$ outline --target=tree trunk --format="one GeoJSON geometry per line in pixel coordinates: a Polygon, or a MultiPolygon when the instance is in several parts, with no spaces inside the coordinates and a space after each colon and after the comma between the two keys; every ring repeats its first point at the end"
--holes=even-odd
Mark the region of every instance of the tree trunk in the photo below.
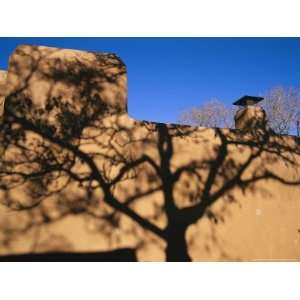
{"type": "Polygon", "coordinates": [[[166,256],[166,260],[170,262],[190,262],[191,258],[189,257],[185,235],[186,228],[181,228],[177,226],[173,228],[168,230],[168,233],[166,241],[167,241],[166,256]]]}

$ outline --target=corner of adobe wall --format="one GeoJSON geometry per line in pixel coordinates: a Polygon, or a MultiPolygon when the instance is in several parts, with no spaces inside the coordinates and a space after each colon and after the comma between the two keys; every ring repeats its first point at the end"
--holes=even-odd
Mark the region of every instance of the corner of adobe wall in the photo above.
{"type": "Polygon", "coordinates": [[[107,107],[111,114],[127,114],[127,76],[126,67],[122,60],[114,54],[106,53],[100,53],[66,49],[62,49],[42,46],[24,45],[19,45],[10,56],[5,87],[3,91],[6,101],[12,94],[26,97],[31,99],[34,106],[43,109],[46,105],[50,98],[54,97],[68,101],[82,97],[97,97],[107,107]]]}
{"type": "Polygon", "coordinates": [[[2,117],[4,109],[5,92],[6,81],[7,71],[3,70],[0,70],[0,118],[2,117]]]}

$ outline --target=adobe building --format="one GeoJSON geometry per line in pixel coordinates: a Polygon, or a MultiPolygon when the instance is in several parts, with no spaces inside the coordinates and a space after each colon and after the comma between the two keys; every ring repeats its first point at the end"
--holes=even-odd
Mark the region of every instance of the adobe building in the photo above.
{"type": "Polygon", "coordinates": [[[3,115],[4,101],[5,98],[4,95],[1,94],[2,91],[4,91],[4,86],[6,79],[6,72],[0,70],[0,113],[1,117],[3,115]]]}
{"type": "Polygon", "coordinates": [[[122,249],[132,249],[138,261],[213,261],[300,260],[300,152],[299,141],[296,137],[275,135],[263,125],[264,113],[255,108],[244,111],[245,117],[237,116],[237,129],[227,129],[195,127],[139,121],[127,115],[127,77],[125,64],[116,55],[25,45],[18,47],[11,55],[6,76],[1,75],[0,95],[4,101],[1,123],[0,200],[0,252],[3,260],[10,255],[52,253],[64,253],[69,256],[82,253],[105,253],[122,249]]]}

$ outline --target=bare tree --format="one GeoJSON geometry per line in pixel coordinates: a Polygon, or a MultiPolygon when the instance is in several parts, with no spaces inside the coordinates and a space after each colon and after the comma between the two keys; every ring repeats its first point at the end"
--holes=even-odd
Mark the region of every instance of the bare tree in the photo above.
{"type": "Polygon", "coordinates": [[[297,123],[300,118],[300,93],[298,89],[292,87],[288,88],[280,87],[275,87],[270,90],[265,96],[262,106],[265,110],[267,114],[269,125],[276,133],[281,134],[295,134],[299,135],[299,132],[297,132],[297,123]]]}
{"type": "Polygon", "coordinates": [[[179,116],[178,121],[183,124],[198,126],[205,127],[232,128],[234,126],[233,122],[234,108],[228,107],[224,105],[224,103],[216,99],[213,99],[200,106],[189,109],[183,112],[179,116]]]}
{"type": "MultiPolygon", "coordinates": [[[[268,119],[269,127],[273,129],[276,134],[293,134],[299,136],[300,132],[299,128],[300,112],[300,94],[299,89],[291,87],[287,88],[281,87],[275,87],[266,93],[264,97],[265,98],[261,105],[265,109],[268,119]]],[[[234,128],[234,117],[235,109],[224,105],[225,104],[218,100],[211,100],[201,105],[187,110],[181,113],[178,119],[179,123],[197,126],[207,127],[230,128],[234,128]]]]}

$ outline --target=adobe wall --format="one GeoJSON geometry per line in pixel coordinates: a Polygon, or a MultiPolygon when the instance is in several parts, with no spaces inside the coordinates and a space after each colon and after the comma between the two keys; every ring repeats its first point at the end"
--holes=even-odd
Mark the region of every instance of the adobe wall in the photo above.
{"type": "Polygon", "coordinates": [[[1,94],[1,90],[2,91],[4,92],[4,88],[6,80],[6,71],[0,70],[0,115],[1,117],[3,113],[4,103],[4,98],[5,100],[4,94],[1,94]]]}
{"type": "Polygon", "coordinates": [[[160,261],[166,259],[167,246],[171,241],[165,231],[172,222],[186,226],[184,233],[187,251],[192,260],[300,260],[300,204],[299,200],[300,188],[300,157],[299,140],[290,136],[277,136],[265,131],[243,133],[238,130],[203,128],[137,121],[127,115],[127,80],[125,65],[115,55],[43,47],[19,46],[11,56],[5,86],[5,108],[3,124],[12,124],[10,136],[2,137],[2,161],[0,221],[0,254],[54,251],[105,251],[127,247],[136,248],[138,260],[160,261]],[[93,160],[104,182],[97,177],[87,181],[88,176],[94,176],[89,159],[93,160]],[[123,211],[116,213],[114,199],[120,203],[123,211]],[[74,159],[73,155],[76,150],[88,155],[74,159]],[[105,202],[110,192],[113,203],[105,202]],[[25,129],[20,130],[20,123],[25,129]]]}

